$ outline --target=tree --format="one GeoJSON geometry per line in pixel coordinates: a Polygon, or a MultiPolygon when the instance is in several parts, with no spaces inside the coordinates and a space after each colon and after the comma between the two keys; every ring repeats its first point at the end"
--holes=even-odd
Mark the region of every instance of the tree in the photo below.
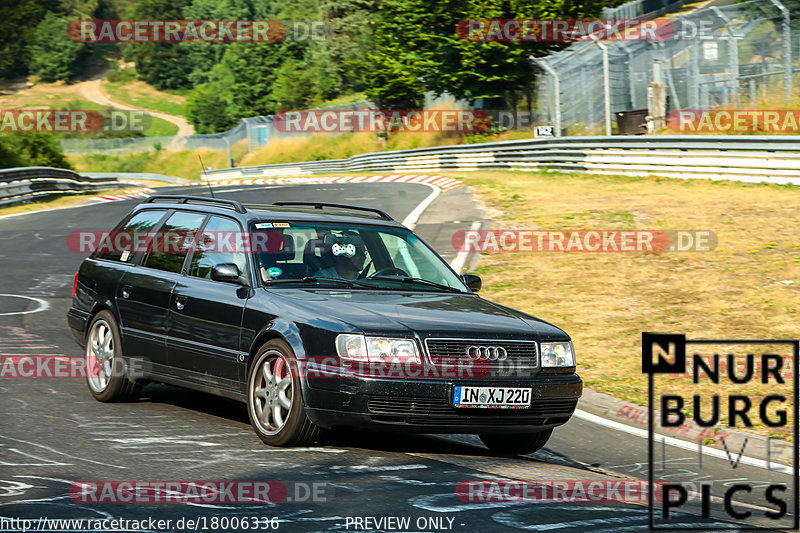
{"type": "Polygon", "coordinates": [[[289,110],[304,109],[312,105],[314,94],[314,73],[296,62],[291,58],[287,58],[277,70],[275,79],[271,87],[271,99],[278,110],[289,110]]]}
{"type": "Polygon", "coordinates": [[[474,99],[483,98],[491,104],[514,107],[519,93],[529,90],[534,74],[528,57],[544,55],[565,44],[548,42],[473,42],[462,39],[456,32],[456,26],[461,20],[494,18],[503,19],[526,18],[530,19],[583,18],[597,16],[604,5],[620,3],[616,0],[587,0],[579,2],[567,0],[475,0],[468,2],[457,0],[385,0],[376,11],[375,47],[365,67],[373,84],[367,94],[385,106],[399,108],[419,105],[426,90],[439,94],[446,91],[458,98],[474,99]]]}
{"type": "Polygon", "coordinates": [[[36,35],[28,50],[31,58],[29,65],[31,72],[45,81],[68,80],[73,78],[82,71],[88,54],[87,44],[73,41],[69,38],[67,30],[70,20],[68,16],[59,16],[49,11],[36,28],[36,35]]]}
{"type": "Polygon", "coordinates": [[[28,74],[28,62],[30,58],[30,52],[28,48],[36,36],[36,28],[43,19],[48,11],[56,12],[59,8],[59,0],[0,0],[0,45],[0,77],[7,78],[28,74]]]}
{"type": "MultiPolygon", "coordinates": [[[[126,45],[126,57],[135,62],[137,75],[143,80],[151,84],[160,90],[181,88],[190,86],[188,77],[192,70],[192,65],[188,64],[179,46],[174,43],[136,43],[126,45]]],[[[182,20],[182,9],[188,4],[188,0],[139,0],[130,10],[127,16],[132,19],[139,20],[157,19],[166,20],[182,20]]]]}
{"type": "Polygon", "coordinates": [[[198,134],[215,133],[227,130],[233,127],[239,121],[232,118],[229,113],[230,97],[222,88],[220,84],[209,83],[198,86],[187,98],[186,107],[187,118],[195,127],[198,134]]]}

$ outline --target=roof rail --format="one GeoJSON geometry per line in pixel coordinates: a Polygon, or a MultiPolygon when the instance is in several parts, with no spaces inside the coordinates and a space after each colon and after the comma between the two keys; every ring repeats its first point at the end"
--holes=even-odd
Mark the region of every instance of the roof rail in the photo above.
{"type": "Polygon", "coordinates": [[[383,211],[376,208],[352,205],[332,203],[318,202],[288,201],[281,201],[279,202],[275,202],[271,205],[280,206],[304,206],[313,207],[321,210],[325,207],[355,210],[369,212],[376,214],[381,218],[390,221],[394,221],[393,218],[383,211]]]}
{"type": "Polygon", "coordinates": [[[191,203],[200,204],[217,204],[221,207],[224,207],[232,209],[239,213],[247,213],[246,208],[239,202],[234,200],[210,198],[206,197],[171,195],[155,195],[147,198],[141,203],[155,203],[159,201],[182,204],[187,204],[191,203]]]}

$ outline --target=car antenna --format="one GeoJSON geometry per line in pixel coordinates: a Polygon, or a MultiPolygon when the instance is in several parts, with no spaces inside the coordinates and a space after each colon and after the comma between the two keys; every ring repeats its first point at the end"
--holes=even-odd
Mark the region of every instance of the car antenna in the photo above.
{"type": "Polygon", "coordinates": [[[212,198],[215,198],[215,196],[206,172],[206,168],[202,161],[200,154],[198,154],[198,159],[200,160],[202,171],[207,183],[212,198]]]}

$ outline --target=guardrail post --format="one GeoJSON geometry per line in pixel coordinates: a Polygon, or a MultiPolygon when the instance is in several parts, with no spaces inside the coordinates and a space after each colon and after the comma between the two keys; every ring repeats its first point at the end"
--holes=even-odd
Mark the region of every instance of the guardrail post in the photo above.
{"type": "Polygon", "coordinates": [[[790,27],[791,19],[789,10],[778,0],[770,0],[781,12],[783,16],[782,33],[784,52],[784,91],[787,99],[791,98],[792,94],[792,62],[791,39],[791,29],[790,27]]]}
{"type": "Polygon", "coordinates": [[[553,76],[554,82],[554,123],[555,121],[554,128],[557,136],[561,136],[562,132],[561,123],[561,109],[560,86],[560,78],[557,72],[548,64],[546,60],[530,56],[530,59],[542,67],[548,73],[553,76]]]}

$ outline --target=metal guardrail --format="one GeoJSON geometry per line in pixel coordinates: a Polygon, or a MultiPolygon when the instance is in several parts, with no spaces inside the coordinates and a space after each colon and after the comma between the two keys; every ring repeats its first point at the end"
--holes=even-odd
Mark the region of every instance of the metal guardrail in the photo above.
{"type": "Polygon", "coordinates": [[[473,171],[484,169],[579,172],[640,176],[650,175],[681,178],[704,178],[800,185],[800,136],[720,136],[625,136],[537,139],[436,147],[363,154],[344,159],[255,166],[212,171],[207,173],[210,179],[246,178],[268,176],[294,176],[321,173],[374,172],[406,173],[450,170],[473,171]]]}
{"type": "Polygon", "coordinates": [[[30,200],[40,196],[56,193],[78,193],[120,187],[116,177],[94,177],[84,176],[70,170],[47,167],[21,167],[17,168],[0,169],[0,206],[5,206],[30,200]]]}

